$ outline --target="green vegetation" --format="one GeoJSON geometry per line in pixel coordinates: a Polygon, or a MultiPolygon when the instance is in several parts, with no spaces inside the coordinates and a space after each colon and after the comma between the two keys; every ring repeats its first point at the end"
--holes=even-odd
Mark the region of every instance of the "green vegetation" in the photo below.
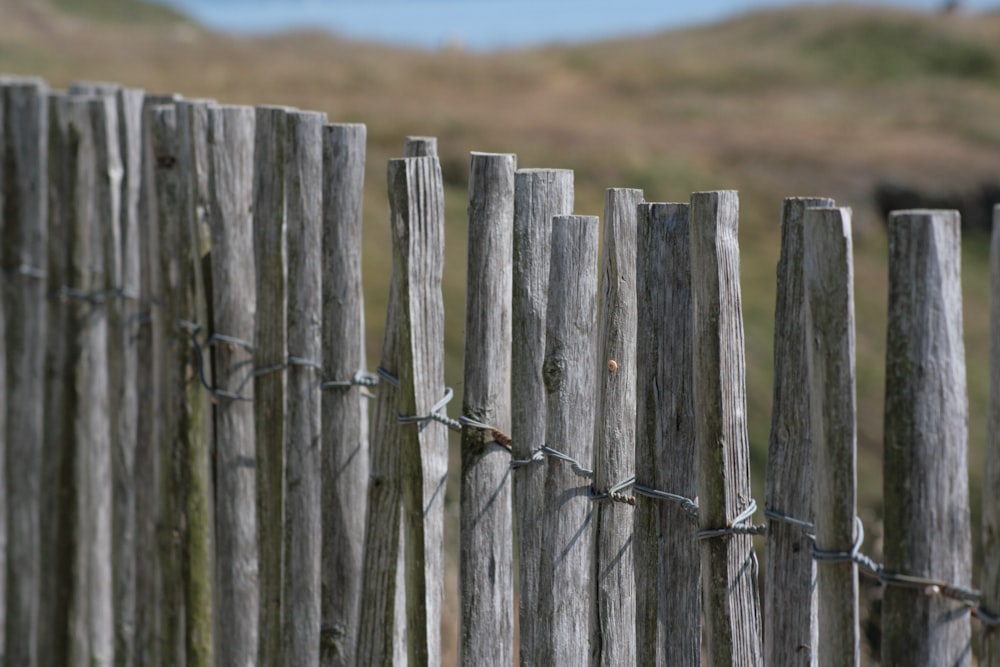
{"type": "Polygon", "coordinates": [[[52,6],[62,11],[91,19],[117,23],[135,23],[156,25],[185,23],[189,20],[178,12],[164,5],[144,0],[50,0],[52,6]]]}

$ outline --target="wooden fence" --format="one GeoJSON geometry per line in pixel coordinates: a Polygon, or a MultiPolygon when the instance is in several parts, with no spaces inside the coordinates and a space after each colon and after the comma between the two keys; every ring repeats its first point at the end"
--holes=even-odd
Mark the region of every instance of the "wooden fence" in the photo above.
{"type": "MultiPolygon", "coordinates": [[[[366,132],[362,124],[327,124],[325,115],[286,108],[227,106],[102,84],[79,84],[57,94],[36,78],[0,77],[0,191],[3,285],[0,313],[0,649],[3,665],[431,665],[440,663],[449,429],[461,432],[460,505],[460,663],[468,665],[606,665],[851,665],[860,662],[858,572],[883,584],[881,658],[890,665],[970,665],[975,627],[993,626],[1000,606],[1000,345],[994,343],[982,592],[972,589],[958,215],[947,211],[897,211],[889,224],[890,284],[886,406],[884,565],[862,554],[863,526],[856,517],[853,270],[850,211],[826,199],[788,198],[782,212],[775,334],[774,411],[763,508],[751,497],[735,191],[694,193],[688,203],[645,203],[641,190],[608,189],[598,273],[599,218],[574,214],[572,172],[517,168],[515,155],[471,154],[465,371],[458,419],[446,415],[452,390],[444,386],[443,185],[434,139],[412,137],[386,171],[394,263],[380,364],[366,370],[360,256],[366,132]],[[753,535],[768,553],[762,613],[753,535]]],[[[1000,633],[981,632],[983,664],[1000,665],[1000,633]]],[[[994,322],[1000,322],[1000,235],[993,240],[994,322]]]]}

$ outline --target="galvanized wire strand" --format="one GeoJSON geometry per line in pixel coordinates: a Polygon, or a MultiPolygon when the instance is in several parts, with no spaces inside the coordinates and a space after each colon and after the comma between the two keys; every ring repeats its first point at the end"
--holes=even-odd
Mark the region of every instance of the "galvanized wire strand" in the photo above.
{"type": "Polygon", "coordinates": [[[358,386],[370,388],[375,387],[379,384],[379,375],[362,370],[358,370],[350,380],[330,380],[320,383],[320,390],[337,389],[347,389],[354,386],[358,386]]]}
{"type": "Polygon", "coordinates": [[[570,464],[572,471],[579,477],[590,479],[593,475],[593,471],[582,466],[577,460],[572,457],[552,448],[547,445],[542,445],[539,451],[546,457],[555,458],[570,464]]]}
{"type": "Polygon", "coordinates": [[[598,492],[591,486],[590,500],[596,502],[606,500],[634,506],[636,502],[635,497],[624,493],[624,490],[634,486],[636,477],[632,476],[613,485],[606,492],[598,492]]]}
{"type": "Polygon", "coordinates": [[[697,536],[699,540],[703,540],[732,535],[761,535],[766,534],[766,526],[762,525],[755,525],[749,522],[757,508],[756,501],[752,498],[746,508],[725,527],[716,529],[706,529],[698,531],[697,536]]]}
{"type": "Polygon", "coordinates": [[[102,304],[111,299],[133,300],[138,302],[139,296],[122,288],[113,288],[89,291],[81,290],[77,288],[66,286],[52,290],[49,294],[50,298],[62,301],[84,301],[96,305],[102,304]]]}
{"type": "Polygon", "coordinates": [[[764,516],[771,521],[783,522],[800,528],[804,530],[808,536],[812,537],[815,529],[814,525],[811,521],[802,520],[779,511],[771,509],[764,509],[764,516]]]}
{"type": "Polygon", "coordinates": [[[39,267],[30,265],[22,262],[15,270],[17,274],[27,277],[41,280],[45,280],[48,278],[48,274],[46,270],[39,267]]]}
{"type": "Polygon", "coordinates": [[[684,496],[660,490],[644,485],[637,483],[633,483],[633,492],[653,499],[670,501],[679,504],[681,507],[692,519],[697,520],[699,509],[696,500],[684,496]]]}
{"type": "Polygon", "coordinates": [[[510,469],[516,469],[540,463],[545,461],[545,454],[542,450],[542,448],[538,448],[532,452],[530,457],[526,459],[512,459],[510,462],[510,469]]]}
{"type": "Polygon", "coordinates": [[[512,452],[512,438],[508,435],[496,427],[476,419],[463,414],[459,417],[458,421],[462,426],[489,432],[493,438],[494,442],[512,452]]]}
{"type": "Polygon", "coordinates": [[[444,425],[452,431],[461,432],[462,426],[459,421],[449,418],[446,413],[442,414],[441,412],[452,399],[454,395],[453,391],[450,387],[446,389],[444,397],[435,404],[426,415],[421,416],[413,415],[398,415],[398,424],[405,425],[420,424],[421,426],[431,421],[435,421],[444,425]]]}

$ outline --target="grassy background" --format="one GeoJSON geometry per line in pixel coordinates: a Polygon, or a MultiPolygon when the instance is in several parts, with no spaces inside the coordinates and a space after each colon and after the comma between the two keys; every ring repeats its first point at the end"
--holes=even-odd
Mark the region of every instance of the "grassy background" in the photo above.
{"type": "MultiPolygon", "coordinates": [[[[0,0],[0,71],[44,76],[56,87],[78,79],[104,79],[146,89],[245,104],[278,103],[327,112],[332,121],[366,122],[369,135],[364,259],[369,355],[378,358],[391,260],[384,182],[385,160],[400,153],[405,135],[437,135],[447,187],[446,331],[448,383],[460,392],[465,290],[465,220],[468,153],[473,150],[518,153],[519,166],[569,167],[576,171],[577,213],[602,214],[605,187],[643,187],[648,201],[687,201],[690,191],[735,188],[741,193],[742,286],[746,331],[749,425],[755,486],[761,494],[770,422],[775,268],[780,245],[778,215],[783,196],[827,195],[854,209],[857,319],[860,503],[876,554],[880,532],[882,416],[886,306],[886,237],[871,197],[877,181],[895,179],[938,190],[969,189],[1000,174],[1000,15],[946,16],[856,7],[811,7],[749,14],[715,25],[624,40],[485,54],[394,49],[312,33],[241,39],[211,34],[169,10],[132,0],[51,0],[51,4],[0,0]]],[[[966,234],[962,258],[970,410],[970,460],[974,522],[978,522],[988,389],[988,238],[966,234]]],[[[445,644],[454,648],[454,628],[448,625],[445,644]]],[[[449,486],[452,509],[458,484],[449,486]]],[[[448,597],[455,605],[453,578],[448,597]]]]}

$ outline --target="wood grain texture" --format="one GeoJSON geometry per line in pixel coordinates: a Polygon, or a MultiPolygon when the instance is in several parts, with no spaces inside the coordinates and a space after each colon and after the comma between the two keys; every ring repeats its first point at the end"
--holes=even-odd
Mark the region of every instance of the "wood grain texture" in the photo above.
{"type": "Polygon", "coordinates": [[[139,230],[140,254],[140,314],[137,320],[136,344],[138,361],[137,394],[138,402],[137,427],[139,444],[136,451],[136,595],[138,600],[150,600],[151,604],[136,605],[136,659],[139,664],[160,665],[162,659],[163,595],[159,540],[160,515],[159,486],[163,463],[160,459],[159,443],[162,437],[162,416],[160,390],[160,371],[163,341],[159,303],[161,291],[159,241],[156,195],[157,159],[152,140],[153,108],[159,105],[174,105],[177,95],[147,95],[143,97],[141,178],[139,196],[140,225],[139,230]]]}
{"type": "MultiPolygon", "coordinates": [[[[746,428],[745,362],[739,276],[738,223],[738,197],[735,191],[692,193],[690,210],[691,282],[693,289],[693,339],[695,416],[695,437],[698,448],[699,527],[703,530],[725,529],[751,502],[748,437],[746,428]]],[[[730,534],[701,540],[703,601],[708,665],[762,665],[759,597],[757,587],[757,563],[750,536],[730,534]]]]}
{"type": "Polygon", "coordinates": [[[285,553],[282,619],[285,666],[306,667],[319,664],[322,523],[320,516],[321,488],[321,395],[319,389],[322,360],[321,317],[322,295],[322,195],[323,159],[322,128],[326,121],[325,114],[310,112],[290,112],[288,116],[285,157],[288,266],[288,350],[289,354],[284,513],[285,553]]]}
{"type": "MultiPolygon", "coordinates": [[[[556,216],[552,220],[550,273],[546,322],[546,347],[543,370],[547,407],[545,444],[585,464],[592,459],[595,389],[594,379],[597,260],[599,219],[595,216],[556,216]]],[[[575,474],[568,463],[551,458],[547,459],[544,504],[544,536],[539,589],[540,611],[536,620],[538,665],[586,665],[590,658],[589,629],[591,603],[592,541],[592,505],[589,482],[575,474]]]]}
{"type": "Polygon", "coordinates": [[[185,657],[183,549],[184,539],[183,509],[181,502],[181,467],[183,463],[182,432],[184,408],[184,372],[188,358],[183,353],[190,340],[190,331],[180,324],[185,321],[195,324],[179,311],[181,284],[181,257],[182,209],[180,204],[184,179],[179,156],[175,105],[153,107],[151,120],[152,148],[156,163],[155,189],[160,285],[158,328],[161,341],[158,396],[161,425],[159,448],[158,511],[159,521],[157,528],[162,598],[160,636],[162,659],[165,664],[184,664],[185,657]]]}
{"type": "MultiPolygon", "coordinates": [[[[572,214],[574,195],[572,170],[520,169],[515,174],[512,286],[511,417],[512,458],[526,461],[545,441],[546,418],[545,407],[546,395],[542,374],[545,346],[552,216],[572,214]]],[[[546,468],[542,463],[516,467],[512,471],[517,533],[519,600],[519,659],[525,667],[539,664],[536,620],[540,613],[539,587],[540,583],[546,468]]]]}
{"type": "MultiPolygon", "coordinates": [[[[639,205],[637,288],[637,346],[636,483],[691,499],[697,498],[697,451],[694,440],[692,333],[689,221],[688,203],[658,203],[639,205]]],[[[699,583],[701,567],[696,520],[679,503],[637,495],[635,523],[636,630],[637,664],[665,667],[676,664],[697,665],[701,662],[701,600],[699,583]]]]}
{"type": "MultiPolygon", "coordinates": [[[[990,315],[990,388],[983,488],[982,548],[985,555],[982,573],[982,606],[994,614],[1000,610],[1000,204],[993,208],[993,224],[990,251],[991,300],[990,315]]],[[[1000,632],[983,634],[981,664],[985,667],[1000,667],[1000,632]]]]}
{"type": "MultiPolygon", "coordinates": [[[[401,665],[406,664],[404,582],[402,576],[402,494],[400,464],[398,410],[399,385],[382,378],[379,383],[373,412],[370,445],[370,477],[368,486],[364,557],[357,656],[357,664],[372,667],[390,664],[401,665]]],[[[399,376],[399,277],[394,269],[390,284],[381,357],[379,368],[394,378],[399,376]]]]}
{"type": "MultiPolygon", "coordinates": [[[[643,200],[643,190],[613,188],[606,190],[603,256],[601,273],[596,372],[596,402],[592,461],[594,493],[606,493],[615,485],[633,476],[635,472],[636,398],[636,344],[637,322],[636,286],[637,248],[637,207],[643,200]]],[[[628,505],[608,500],[596,503],[594,509],[591,630],[591,666],[636,665],[636,622],[633,530],[634,508],[628,505]]]]}
{"type": "MultiPolygon", "coordinates": [[[[850,208],[808,208],[804,215],[804,243],[803,276],[806,318],[808,396],[810,404],[811,443],[815,443],[815,476],[815,522],[816,548],[822,551],[850,552],[856,539],[856,434],[854,279],[850,208]]],[[[853,666],[860,664],[860,639],[858,609],[858,573],[856,563],[818,564],[816,595],[819,609],[817,664],[828,666],[853,666]]]]}
{"type": "MultiPolygon", "coordinates": [[[[512,251],[516,155],[473,153],[470,160],[467,291],[465,331],[463,414],[507,433],[510,429],[511,299],[512,251]]],[[[461,501],[460,514],[460,575],[461,619],[460,664],[471,666],[513,664],[513,536],[510,478],[510,451],[498,443],[491,431],[465,426],[462,433],[461,501]]]]}
{"type": "MultiPolygon", "coordinates": [[[[443,373],[444,312],[441,291],[441,277],[443,268],[444,214],[443,185],[439,163],[436,157],[391,159],[388,168],[388,183],[394,254],[394,270],[399,281],[399,415],[426,417],[445,392],[443,373]]],[[[414,665],[437,664],[441,661],[440,629],[443,588],[443,548],[444,498],[447,475],[448,442],[446,426],[437,422],[428,420],[402,426],[400,440],[406,567],[408,661],[414,665]]]]}
{"type": "MultiPolygon", "coordinates": [[[[199,373],[204,371],[206,382],[213,383],[211,371],[203,367],[209,362],[201,359],[187,331],[178,331],[180,343],[176,349],[181,367],[181,460],[178,467],[179,503],[184,528],[182,550],[185,605],[185,652],[188,665],[214,665],[214,556],[211,462],[212,422],[208,396],[199,379],[199,373]]],[[[207,172],[207,124],[208,102],[183,100],[176,103],[177,152],[181,173],[177,238],[181,244],[174,250],[180,261],[179,290],[164,299],[176,300],[178,317],[208,329],[209,321],[206,291],[207,278],[203,271],[203,249],[199,233],[198,203],[208,197],[207,180],[201,176],[207,172]]]]}
{"type": "MultiPolygon", "coordinates": [[[[257,446],[254,420],[256,403],[219,397],[214,402],[215,433],[214,466],[215,477],[214,514],[216,530],[215,559],[217,623],[216,658],[218,664],[235,667],[256,663],[258,658],[260,605],[257,500],[257,446]]],[[[211,237],[211,265],[212,333],[252,342],[258,327],[256,315],[258,295],[256,255],[253,251],[255,228],[253,211],[254,189],[255,111],[248,106],[207,107],[207,129],[208,225],[211,237]]],[[[221,340],[213,348],[213,382],[217,387],[258,400],[254,383],[246,381],[249,364],[256,361],[253,351],[221,340]]],[[[190,230],[200,240],[202,223],[196,215],[190,230]]],[[[195,199],[193,211],[200,210],[195,199]]]]}
{"type": "MultiPolygon", "coordinates": [[[[76,488],[73,473],[72,443],[68,435],[71,421],[67,405],[71,385],[70,366],[68,359],[70,334],[68,326],[70,313],[62,299],[48,299],[48,320],[45,363],[45,418],[41,487],[53,490],[43,495],[41,511],[48,520],[42,523],[40,568],[50,574],[42,579],[40,603],[40,623],[51,629],[51,641],[39,642],[39,664],[46,666],[64,665],[67,661],[69,594],[72,589],[73,528],[75,517],[72,503],[76,488]]],[[[49,286],[67,286],[70,254],[69,230],[74,210],[74,163],[70,140],[71,107],[66,94],[53,94],[49,96],[48,181],[49,198],[48,213],[49,250],[47,271],[49,286]]]]}
{"type": "Polygon", "coordinates": [[[3,289],[7,357],[6,380],[8,398],[6,432],[7,543],[4,656],[9,664],[36,666],[39,631],[41,450],[44,437],[44,348],[36,342],[46,340],[47,315],[45,273],[47,266],[47,86],[42,80],[17,77],[2,82],[3,155],[2,238],[0,242],[4,282],[3,289]]]}
{"type": "MultiPolygon", "coordinates": [[[[286,164],[285,160],[288,107],[261,107],[255,109],[253,216],[253,239],[256,270],[256,314],[253,363],[255,368],[280,368],[287,362],[287,260],[285,227],[286,213],[286,164]]],[[[259,640],[258,663],[264,667],[277,667],[282,664],[281,633],[285,443],[286,431],[287,378],[285,372],[261,373],[253,380],[254,435],[256,455],[259,558],[259,640]]]]}
{"type": "MultiPolygon", "coordinates": [[[[322,489],[323,499],[321,663],[326,667],[352,667],[355,663],[362,573],[369,460],[366,400],[360,386],[326,388],[322,396],[323,469],[322,489]]],[[[322,297],[324,381],[346,381],[365,368],[364,345],[364,308],[361,265],[364,175],[367,131],[363,124],[334,124],[323,128],[323,276],[322,297]]]]}
{"type": "MultiPolygon", "coordinates": [[[[967,452],[967,405],[960,274],[960,226],[957,211],[897,211],[889,217],[889,309],[887,343],[884,474],[885,514],[884,554],[886,571],[933,578],[968,588],[971,569],[967,452]]],[[[927,595],[923,590],[887,586],[883,601],[882,663],[887,664],[938,665],[966,665],[971,663],[971,630],[968,609],[939,596],[927,595]]]]}
{"type": "MultiPolygon", "coordinates": [[[[809,389],[806,368],[805,306],[803,270],[805,209],[809,207],[833,206],[833,200],[822,198],[785,198],[781,211],[781,253],[778,265],[775,315],[773,404],[765,484],[765,508],[804,521],[812,521],[814,450],[810,427],[809,389]]],[[[817,660],[817,628],[816,569],[812,559],[809,539],[802,527],[784,521],[769,520],[765,582],[764,648],[766,665],[814,665],[817,660]]]]}

